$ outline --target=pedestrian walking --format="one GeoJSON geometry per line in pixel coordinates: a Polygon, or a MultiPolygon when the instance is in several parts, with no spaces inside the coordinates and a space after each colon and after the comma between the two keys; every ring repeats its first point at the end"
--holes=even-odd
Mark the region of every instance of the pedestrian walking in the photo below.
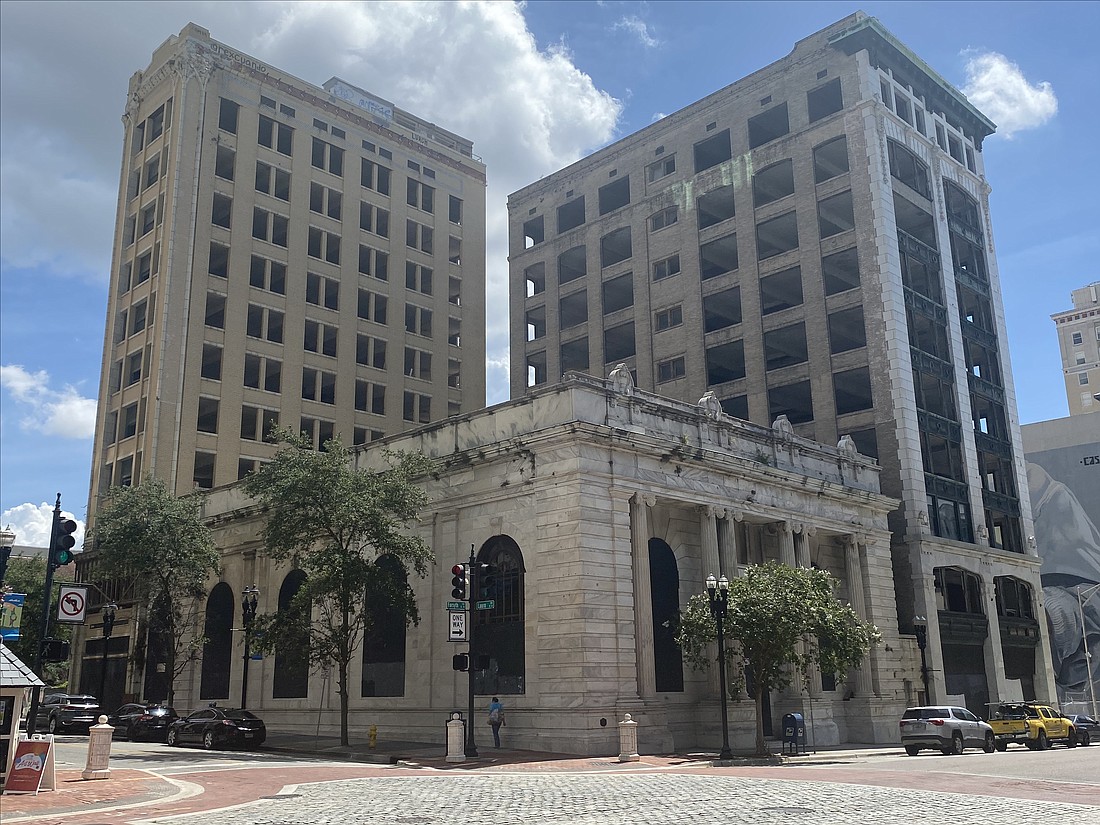
{"type": "Polygon", "coordinates": [[[501,748],[500,737],[500,728],[506,725],[503,705],[495,695],[489,705],[489,716],[488,721],[492,728],[494,740],[494,747],[501,748]]]}

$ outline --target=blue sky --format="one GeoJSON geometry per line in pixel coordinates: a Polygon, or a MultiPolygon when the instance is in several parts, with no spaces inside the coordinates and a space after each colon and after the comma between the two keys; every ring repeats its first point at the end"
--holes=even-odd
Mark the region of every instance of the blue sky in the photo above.
{"type": "Polygon", "coordinates": [[[206,27],[217,38],[315,84],[337,74],[472,139],[488,165],[488,403],[507,398],[506,201],[508,193],[788,54],[796,41],[860,8],[873,15],[950,82],[968,91],[1005,130],[986,141],[984,152],[1021,422],[1065,416],[1067,409],[1051,313],[1070,307],[1069,291],[1098,279],[1100,219],[1092,193],[1099,180],[1096,158],[1099,3],[892,2],[888,3],[547,2],[511,3],[40,3],[0,3],[0,384],[0,522],[13,524],[19,544],[45,543],[54,494],[62,492],[64,509],[82,520],[86,504],[106,305],[106,290],[121,151],[121,118],[129,76],[146,65],[154,48],[190,20],[206,27]]]}

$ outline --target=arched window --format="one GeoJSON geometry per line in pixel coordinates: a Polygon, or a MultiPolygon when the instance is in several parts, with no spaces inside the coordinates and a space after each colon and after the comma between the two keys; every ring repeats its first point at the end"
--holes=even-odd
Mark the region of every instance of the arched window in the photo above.
{"type": "Polygon", "coordinates": [[[1034,613],[1031,587],[1026,581],[1010,576],[1003,576],[994,578],[997,614],[1009,618],[1034,619],[1034,613]]]}
{"type": "Polygon", "coordinates": [[[229,699],[230,677],[232,658],[232,631],[235,601],[233,589],[226,582],[221,582],[212,589],[208,597],[205,614],[204,633],[205,641],[203,645],[200,690],[200,699],[229,699]]]}
{"type": "MultiPolygon", "coordinates": [[[[275,658],[272,697],[277,698],[305,698],[308,694],[308,677],[309,671],[308,652],[309,644],[308,631],[303,630],[276,649],[275,658]]],[[[284,579],[279,593],[278,610],[282,613],[307,609],[309,607],[294,603],[294,598],[304,582],[306,577],[302,570],[292,570],[284,579]]]]}
{"type": "Polygon", "coordinates": [[[525,693],[524,574],[522,554],[517,544],[509,536],[501,535],[489,539],[476,555],[477,563],[493,565],[495,581],[493,586],[483,593],[479,592],[469,594],[472,601],[492,601],[494,606],[489,609],[473,611],[474,635],[473,654],[475,673],[475,690],[478,694],[516,695],[525,693]]]}
{"type": "Polygon", "coordinates": [[[656,691],[661,692],[681,692],[684,688],[682,657],[680,649],[675,640],[675,631],[679,618],[679,580],[678,569],[674,553],[667,543],[657,538],[650,538],[649,546],[656,691]]]}
{"type": "Polygon", "coordinates": [[[958,567],[941,567],[934,569],[934,583],[938,604],[938,609],[958,613],[984,614],[980,577],[975,574],[958,567]]]}
{"type": "Polygon", "coordinates": [[[368,621],[364,636],[361,696],[404,696],[407,616],[412,594],[407,582],[407,573],[400,561],[393,555],[383,555],[374,562],[371,579],[366,588],[365,605],[368,621]]]}

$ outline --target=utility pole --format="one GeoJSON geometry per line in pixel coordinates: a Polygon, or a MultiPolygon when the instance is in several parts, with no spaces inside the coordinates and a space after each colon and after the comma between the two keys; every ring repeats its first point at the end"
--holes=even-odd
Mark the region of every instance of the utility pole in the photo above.
{"type": "MultiPolygon", "coordinates": [[[[48,550],[38,641],[36,647],[33,670],[40,678],[43,674],[43,656],[45,641],[48,635],[49,621],[53,605],[52,592],[54,573],[55,547],[58,537],[61,518],[61,494],[57,492],[55,507],[53,514],[50,540],[48,550]]],[[[41,687],[35,687],[32,691],[30,707],[28,713],[26,730],[28,737],[36,732],[37,714],[41,696],[41,687]]]]}

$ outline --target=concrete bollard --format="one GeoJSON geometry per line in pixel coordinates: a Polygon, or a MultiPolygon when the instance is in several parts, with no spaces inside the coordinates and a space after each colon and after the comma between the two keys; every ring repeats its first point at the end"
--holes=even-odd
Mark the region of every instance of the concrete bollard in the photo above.
{"type": "Polygon", "coordinates": [[[107,715],[101,715],[98,719],[98,724],[90,728],[86,766],[82,773],[82,778],[86,780],[99,779],[109,779],[111,775],[109,762],[112,743],[113,727],[107,724],[107,715]]]}
{"type": "Polygon", "coordinates": [[[619,762],[639,761],[638,744],[637,722],[632,720],[631,714],[627,713],[622,721],[618,723],[619,729],[620,747],[619,762]]]}
{"type": "Polygon", "coordinates": [[[452,713],[450,719],[446,724],[447,751],[446,762],[465,762],[465,725],[458,711],[452,713]]]}

